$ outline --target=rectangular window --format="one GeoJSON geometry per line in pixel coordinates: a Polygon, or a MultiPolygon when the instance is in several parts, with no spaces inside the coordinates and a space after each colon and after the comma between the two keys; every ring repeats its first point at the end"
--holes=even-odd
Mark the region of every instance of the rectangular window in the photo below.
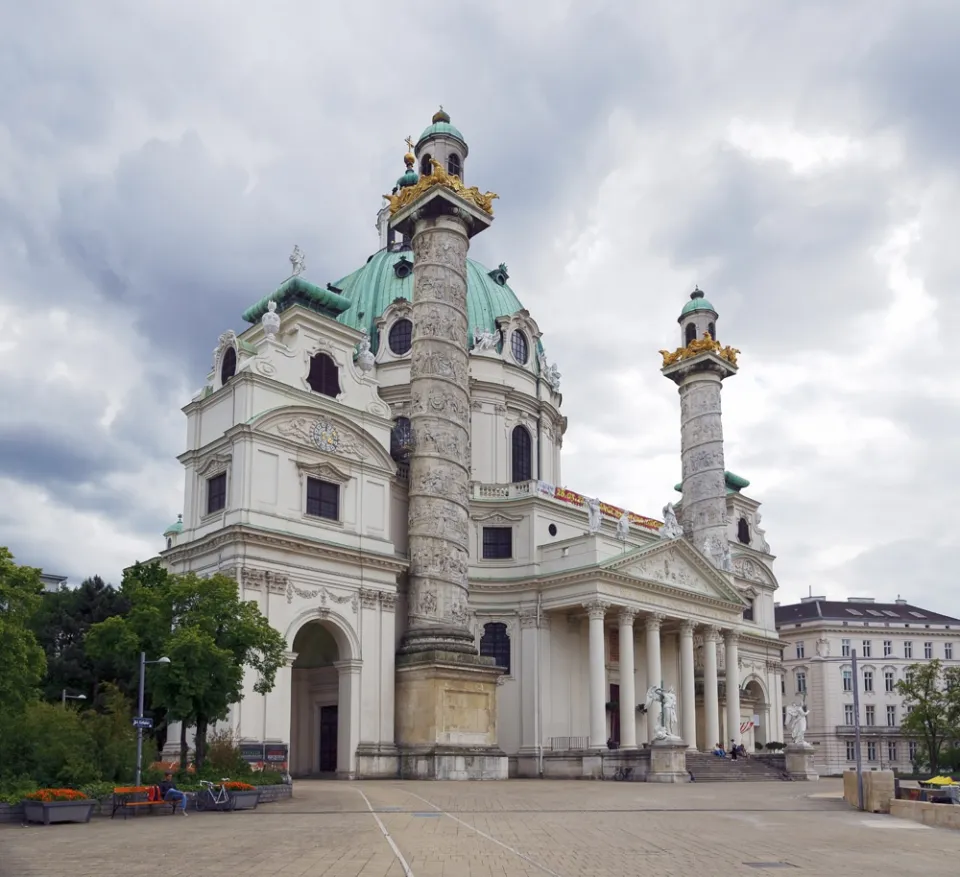
{"type": "Polygon", "coordinates": [[[919,746],[918,741],[912,740],[908,742],[908,755],[910,760],[913,761],[916,757],[918,753],[919,746]]]}
{"type": "Polygon", "coordinates": [[[806,694],[806,676],[804,671],[797,671],[796,676],[796,694],[806,694]]]}
{"type": "Polygon", "coordinates": [[[924,659],[929,660],[933,658],[933,642],[924,642],[924,659]]]}
{"type": "Polygon", "coordinates": [[[853,704],[844,704],[844,724],[850,726],[854,725],[855,721],[854,707],[853,704]]]}
{"type": "Polygon", "coordinates": [[[220,511],[224,509],[226,505],[226,473],[224,472],[212,477],[207,480],[207,512],[208,514],[220,511]]]}
{"type": "Polygon", "coordinates": [[[944,655],[945,659],[949,660],[953,660],[953,647],[952,643],[944,643],[944,655]]]}
{"type": "Polygon", "coordinates": [[[483,559],[512,559],[512,527],[483,527],[483,536],[482,555],[483,559]]]}
{"type": "Polygon", "coordinates": [[[842,674],[843,692],[849,692],[853,691],[853,677],[851,669],[843,669],[842,674]]]}
{"type": "Polygon", "coordinates": [[[877,761],[877,743],[874,741],[868,741],[867,746],[867,760],[873,762],[877,761]]]}
{"type": "Polygon", "coordinates": [[[856,760],[856,750],[855,741],[848,740],[845,745],[846,747],[846,760],[852,762],[856,760]]]}
{"type": "Polygon", "coordinates": [[[892,741],[888,741],[887,748],[888,751],[887,754],[888,761],[892,762],[896,762],[898,758],[897,743],[892,741]]]}
{"type": "Polygon", "coordinates": [[[804,643],[801,641],[796,643],[796,659],[804,659],[805,655],[805,650],[804,643]]]}
{"type": "Polygon", "coordinates": [[[609,638],[609,659],[611,664],[618,664],[620,659],[620,651],[619,630],[611,630],[609,638]]]}
{"type": "Polygon", "coordinates": [[[885,692],[893,692],[895,689],[895,676],[894,671],[884,671],[885,692]]]}
{"type": "Polygon", "coordinates": [[[887,705],[886,710],[886,723],[888,727],[896,727],[897,723],[897,717],[896,713],[897,709],[896,705],[887,705]]]}
{"type": "Polygon", "coordinates": [[[904,644],[904,659],[912,659],[913,655],[912,642],[906,641],[904,644]]]}
{"type": "Polygon", "coordinates": [[[873,685],[873,672],[869,670],[865,670],[863,674],[863,690],[866,692],[871,692],[874,690],[873,685]]]}
{"type": "Polygon", "coordinates": [[[851,652],[851,640],[848,638],[843,638],[841,641],[841,655],[844,657],[849,657],[851,652]]]}
{"type": "Polygon", "coordinates": [[[876,724],[875,720],[876,716],[875,714],[876,710],[875,705],[869,704],[865,706],[865,724],[868,726],[873,726],[876,724]]]}
{"type": "Polygon", "coordinates": [[[862,652],[861,656],[865,658],[871,658],[871,640],[862,640],[862,652]]]}
{"type": "Polygon", "coordinates": [[[893,644],[892,640],[883,640],[883,653],[884,657],[888,657],[892,655],[893,651],[893,644]]]}
{"type": "Polygon", "coordinates": [[[306,515],[339,521],[339,495],[340,489],[339,485],[324,481],[317,478],[307,477],[306,515]]]}

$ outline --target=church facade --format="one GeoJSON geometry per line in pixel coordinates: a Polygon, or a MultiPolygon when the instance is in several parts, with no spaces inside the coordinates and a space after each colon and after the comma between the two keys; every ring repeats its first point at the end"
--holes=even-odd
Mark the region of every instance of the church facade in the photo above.
{"type": "Polygon", "coordinates": [[[717,311],[697,289],[679,314],[679,348],[663,353],[663,374],[679,386],[682,442],[680,501],[663,509],[664,521],[622,509],[562,486],[561,451],[565,429],[559,370],[547,359],[541,327],[512,291],[505,263],[491,269],[466,257],[470,234],[492,220],[492,194],[464,188],[467,141],[441,110],[405,156],[406,169],[378,216],[380,247],[363,266],[334,283],[313,284],[297,249],[289,278],[242,314],[250,328],[220,335],[206,385],[184,409],[187,425],[184,513],[164,535],[163,563],[172,571],[235,575],[244,599],[252,600],[289,643],[289,659],[267,696],[248,691],[227,720],[243,743],[288,747],[293,776],[541,776],[581,762],[613,740],[624,750],[641,749],[663,730],[645,702],[649,687],[659,686],[676,694],[674,735],[700,751],[734,740],[748,746],[783,740],[781,644],[775,628],[773,560],[746,480],[724,469],[720,383],[737,372],[737,350],[717,344],[717,311]],[[435,662],[429,679],[409,662],[412,653],[435,662]],[[492,766],[473,773],[470,752],[483,750],[492,766]],[[418,206],[431,198],[443,208],[440,218],[418,206]],[[418,735],[430,737],[430,770],[418,735]]]}

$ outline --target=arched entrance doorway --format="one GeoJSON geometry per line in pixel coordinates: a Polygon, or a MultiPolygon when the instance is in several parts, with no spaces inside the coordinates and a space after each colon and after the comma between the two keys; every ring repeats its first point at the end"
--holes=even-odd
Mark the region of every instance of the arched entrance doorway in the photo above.
{"type": "Polygon", "coordinates": [[[759,723],[750,729],[750,734],[744,734],[743,744],[749,751],[753,751],[757,744],[764,747],[768,740],[770,718],[769,707],[762,685],[755,679],[750,679],[743,687],[741,695],[742,706],[747,707],[752,715],[756,715],[759,719],[759,723]]]}
{"type": "Polygon", "coordinates": [[[340,685],[337,664],[341,658],[340,649],[333,633],[320,620],[307,622],[299,629],[293,641],[293,651],[297,656],[292,666],[290,771],[293,776],[334,776],[338,771],[340,715],[340,685]]]}

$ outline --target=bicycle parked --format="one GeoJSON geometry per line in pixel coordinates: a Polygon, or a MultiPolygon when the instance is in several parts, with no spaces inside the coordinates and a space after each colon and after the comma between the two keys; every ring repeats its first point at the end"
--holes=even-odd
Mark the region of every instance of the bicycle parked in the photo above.
{"type": "Polygon", "coordinates": [[[202,790],[196,794],[195,803],[196,809],[200,811],[207,810],[222,810],[231,801],[226,785],[230,778],[222,778],[219,784],[206,780],[199,780],[202,790]]]}

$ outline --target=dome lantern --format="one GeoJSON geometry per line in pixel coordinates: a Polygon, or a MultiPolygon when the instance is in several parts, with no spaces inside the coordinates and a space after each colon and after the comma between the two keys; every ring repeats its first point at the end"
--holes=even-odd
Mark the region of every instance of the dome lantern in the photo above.
{"type": "Polygon", "coordinates": [[[449,174],[457,176],[463,180],[464,164],[469,151],[468,146],[462,134],[451,122],[450,116],[441,105],[439,111],[432,116],[431,123],[421,134],[417,141],[414,151],[421,175],[429,175],[432,171],[431,158],[442,164],[449,174]]]}
{"type": "Polygon", "coordinates": [[[686,346],[693,340],[702,338],[707,334],[716,341],[716,323],[718,315],[713,305],[706,299],[703,291],[697,285],[690,295],[690,300],[684,305],[678,318],[681,329],[681,345],[686,346]]]}

